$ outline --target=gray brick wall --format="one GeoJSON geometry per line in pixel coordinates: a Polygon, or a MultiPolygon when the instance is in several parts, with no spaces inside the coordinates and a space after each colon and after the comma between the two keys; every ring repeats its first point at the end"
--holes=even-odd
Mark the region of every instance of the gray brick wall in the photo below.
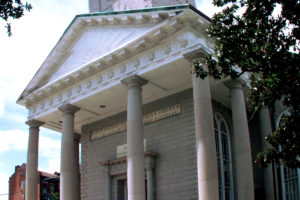
{"type": "MultiPolygon", "coordinates": [[[[163,108],[180,103],[181,105],[182,113],[178,115],[151,123],[144,126],[144,136],[146,139],[147,149],[159,153],[156,163],[155,175],[156,193],[156,200],[164,200],[168,199],[181,200],[190,200],[197,199],[197,173],[195,143],[193,101],[192,90],[190,89],[185,91],[159,100],[145,105],[143,109],[145,114],[163,108]]],[[[106,199],[106,188],[107,183],[106,172],[106,168],[99,164],[102,161],[116,159],[116,146],[126,143],[126,133],[124,132],[91,141],[89,133],[94,130],[109,126],[126,120],[126,112],[108,118],[88,125],[83,127],[82,146],[82,163],[81,167],[82,177],[82,200],[106,199]]],[[[233,161],[233,172],[235,168],[234,152],[235,153],[232,127],[231,112],[220,103],[213,101],[213,111],[221,113],[228,123],[231,133],[231,141],[233,161]]],[[[248,124],[251,126],[252,147],[258,150],[259,146],[255,145],[258,135],[256,128],[256,122],[248,124]]],[[[123,179],[124,175],[118,177],[112,177],[111,181],[112,200],[116,200],[116,182],[118,178],[123,179]]],[[[254,184],[261,188],[262,180],[256,180],[254,184]]],[[[254,177],[261,176],[261,172],[254,170],[254,177]]],[[[237,188],[235,173],[234,174],[234,188],[237,188]]]]}
{"type": "MultiPolygon", "coordinates": [[[[144,126],[144,135],[146,139],[147,149],[159,153],[156,163],[155,175],[156,193],[157,200],[174,199],[190,200],[197,198],[197,178],[194,123],[193,110],[192,91],[190,90],[162,99],[144,106],[144,113],[146,114],[155,110],[163,108],[180,103],[182,109],[182,113],[178,115],[151,123],[144,126]]],[[[104,126],[108,126],[126,120],[126,113],[121,113],[113,117],[88,125],[83,128],[84,132],[82,139],[82,187],[82,200],[105,199],[106,193],[106,168],[98,164],[102,161],[116,159],[116,146],[126,143],[126,133],[124,132],[102,138],[92,141],[89,138],[89,133],[91,130],[98,129],[104,126]]],[[[116,191],[113,185],[117,185],[112,182],[112,191],[116,191]]],[[[112,194],[112,200],[116,195],[112,194]]]]}

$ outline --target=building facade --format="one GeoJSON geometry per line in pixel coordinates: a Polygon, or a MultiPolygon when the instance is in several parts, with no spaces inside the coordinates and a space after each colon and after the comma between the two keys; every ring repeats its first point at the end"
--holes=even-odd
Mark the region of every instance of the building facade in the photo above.
{"type": "MultiPolygon", "coordinates": [[[[56,193],[59,194],[59,173],[56,173],[52,174],[40,171],[38,171],[37,195],[37,200],[55,200],[54,196],[56,193]]],[[[17,166],[16,165],[14,174],[9,178],[9,200],[25,200],[26,176],[26,164],[22,164],[21,166],[17,166]]]]}
{"type": "Polygon", "coordinates": [[[13,175],[9,178],[9,200],[24,200],[25,194],[25,189],[26,171],[26,164],[23,164],[23,165],[15,167],[15,171],[13,175]]]}
{"type": "Polygon", "coordinates": [[[206,36],[205,31],[210,22],[209,18],[193,7],[195,1],[105,1],[89,0],[90,14],[77,15],[19,98],[17,102],[27,107],[29,111],[27,123],[30,127],[28,153],[27,199],[36,199],[35,192],[38,150],[38,135],[40,126],[62,132],[60,200],[92,200],[96,199],[117,200],[163,200],[168,199],[241,200],[278,199],[281,194],[278,190],[278,181],[271,167],[265,170],[257,168],[253,161],[257,152],[266,147],[265,136],[272,132],[272,114],[266,107],[256,116],[248,120],[247,115],[247,103],[244,95],[248,89],[248,80],[246,75],[237,80],[215,80],[209,77],[203,80],[192,74],[192,63],[213,52],[213,40],[206,36]],[[81,143],[81,164],[79,168],[79,143],[81,143]],[[192,4],[176,5],[185,2],[192,4]]]}

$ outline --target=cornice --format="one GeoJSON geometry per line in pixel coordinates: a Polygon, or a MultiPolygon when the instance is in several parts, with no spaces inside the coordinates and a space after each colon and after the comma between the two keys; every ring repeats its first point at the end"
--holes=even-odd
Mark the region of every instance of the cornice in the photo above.
{"type": "MultiPolygon", "coordinates": [[[[86,28],[93,27],[118,26],[139,26],[153,24],[158,24],[153,28],[156,30],[151,30],[149,34],[142,38],[140,38],[125,47],[109,53],[110,54],[95,60],[83,67],[85,69],[89,70],[93,68],[97,69],[102,68],[105,64],[110,65],[114,64],[121,60],[128,58],[133,55],[150,47],[153,47],[158,42],[179,29],[183,26],[190,24],[194,27],[198,27],[198,29],[204,29],[200,27],[204,24],[208,24],[208,20],[187,5],[183,6],[167,7],[165,9],[151,10],[143,10],[131,12],[120,12],[112,14],[108,13],[100,13],[76,16],[59,41],[44,62],[32,80],[36,81],[31,81],[17,101],[20,104],[28,107],[31,103],[32,97],[26,98],[29,96],[43,97],[43,95],[35,94],[37,88],[46,83],[49,78],[49,74],[52,74],[50,70],[55,71],[62,61],[66,56],[68,51],[86,28]],[[47,68],[47,73],[43,71],[47,68]],[[39,81],[39,85],[35,83],[39,81]]],[[[82,72],[84,77],[86,72],[82,72]]]]}
{"type": "Polygon", "coordinates": [[[156,63],[162,62],[165,59],[176,55],[183,51],[190,49],[198,45],[202,46],[207,52],[211,51],[207,46],[204,38],[196,37],[194,31],[189,24],[185,24],[175,25],[178,23],[174,23],[175,27],[178,26],[178,28],[174,28],[173,32],[166,37],[164,27],[159,28],[158,30],[148,34],[153,35],[162,35],[154,40],[152,40],[150,36],[142,37],[140,42],[145,39],[145,43],[140,43],[138,53],[132,54],[133,50],[128,47],[123,48],[116,51],[99,59],[95,60],[88,64],[49,85],[43,87],[31,93],[24,99],[29,110],[29,118],[35,118],[39,116],[43,113],[53,111],[66,102],[75,101],[82,98],[87,95],[94,92],[98,92],[108,87],[116,81],[118,82],[131,74],[137,74],[137,72],[156,63]],[[147,38],[153,42],[148,43],[147,38]]]}

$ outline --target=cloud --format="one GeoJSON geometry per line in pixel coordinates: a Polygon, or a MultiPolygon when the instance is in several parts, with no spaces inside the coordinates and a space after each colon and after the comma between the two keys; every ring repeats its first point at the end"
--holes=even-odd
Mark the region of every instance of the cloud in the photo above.
{"type": "Polygon", "coordinates": [[[56,172],[60,172],[60,156],[56,156],[55,158],[48,160],[47,165],[46,167],[39,167],[39,170],[42,171],[52,173],[56,172]]]}
{"type": "Polygon", "coordinates": [[[11,150],[23,151],[27,149],[27,143],[23,141],[28,141],[28,133],[24,132],[26,131],[19,130],[15,129],[17,130],[5,130],[7,131],[0,130],[0,137],[5,139],[0,140],[0,153],[3,152],[5,152],[11,150]]]}
{"type": "Polygon", "coordinates": [[[205,0],[206,1],[201,1],[197,3],[197,8],[202,12],[207,15],[207,16],[212,17],[214,13],[220,12],[223,9],[218,7],[217,7],[212,4],[212,0],[209,1],[205,0]]]}
{"type": "Polygon", "coordinates": [[[50,137],[46,137],[48,136],[41,135],[39,141],[39,151],[40,155],[45,157],[52,158],[54,156],[58,156],[60,154],[61,144],[60,140],[56,140],[50,137]]]}
{"type": "Polygon", "coordinates": [[[1,92],[0,95],[0,117],[3,116],[4,110],[4,105],[5,101],[4,103],[4,97],[5,97],[4,93],[1,92]]]}
{"type": "Polygon", "coordinates": [[[0,171],[0,181],[1,179],[0,184],[0,200],[8,200],[8,195],[4,195],[7,194],[8,194],[8,186],[9,176],[4,173],[0,171]]]}
{"type": "Polygon", "coordinates": [[[40,155],[39,166],[39,170],[44,171],[51,173],[54,173],[55,171],[59,172],[60,170],[60,160],[61,144],[60,139],[54,139],[45,135],[40,137],[40,144],[39,151],[40,155]]]}
{"type": "MultiPolygon", "coordinates": [[[[7,24],[0,20],[0,42],[1,46],[0,51],[1,58],[0,63],[0,137],[0,151],[2,164],[0,161],[0,194],[8,193],[8,179],[16,165],[22,164],[26,159],[24,155],[26,155],[28,140],[28,128],[24,123],[26,120],[26,110],[15,104],[17,99],[52,49],[76,14],[87,13],[88,2],[85,0],[48,0],[44,1],[36,0],[32,0],[33,9],[30,13],[26,13],[23,17],[17,20],[12,20],[13,37],[7,37],[6,29],[3,27],[7,24]]],[[[60,170],[60,140],[58,135],[48,133],[41,129],[39,141],[39,168],[44,171],[52,173],[60,170]]],[[[0,196],[0,200],[7,200],[8,196],[0,196]]]]}

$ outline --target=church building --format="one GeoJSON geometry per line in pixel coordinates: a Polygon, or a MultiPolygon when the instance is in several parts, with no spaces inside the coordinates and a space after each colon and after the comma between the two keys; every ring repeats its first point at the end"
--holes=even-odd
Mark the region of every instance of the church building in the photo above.
{"type": "Polygon", "coordinates": [[[60,200],[238,200],[276,200],[282,198],[289,200],[299,200],[299,170],[277,169],[270,167],[266,169],[259,169],[254,162],[256,154],[268,145],[263,138],[274,130],[274,120],[279,120],[282,112],[280,104],[270,111],[266,107],[253,117],[247,117],[247,106],[248,78],[246,74],[236,80],[207,78],[203,80],[192,74],[192,63],[214,53],[214,41],[205,34],[211,19],[195,8],[195,0],[89,0],[90,13],[78,15],[74,18],[17,101],[28,109],[29,139],[26,178],[26,200],[36,200],[39,126],[62,132],[61,149],[60,200]],[[82,157],[79,161],[79,151],[82,157]]]}

